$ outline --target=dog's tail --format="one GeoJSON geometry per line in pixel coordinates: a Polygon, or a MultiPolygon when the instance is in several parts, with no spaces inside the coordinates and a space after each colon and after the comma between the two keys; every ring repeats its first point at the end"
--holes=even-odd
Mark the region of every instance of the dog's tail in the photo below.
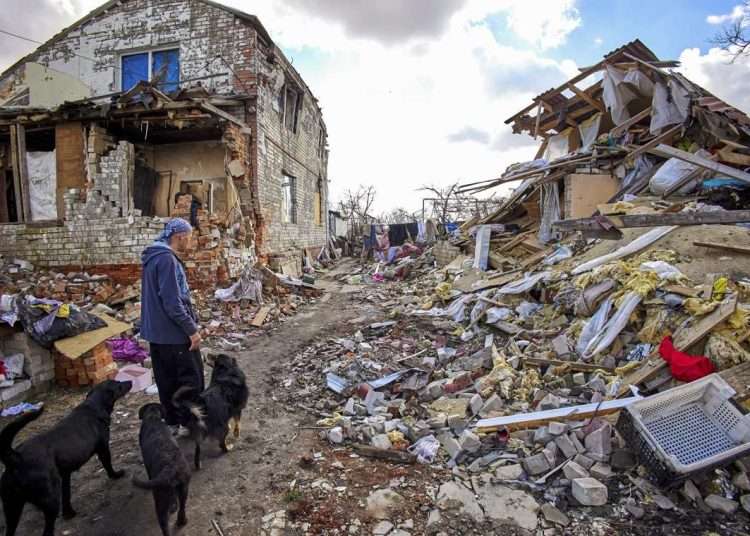
{"type": "Polygon", "coordinates": [[[17,466],[21,460],[19,453],[12,448],[12,444],[15,437],[26,425],[35,420],[42,414],[44,408],[27,412],[8,424],[0,433],[0,460],[8,467],[17,466]]]}
{"type": "Polygon", "coordinates": [[[205,418],[205,411],[200,406],[194,402],[193,398],[195,390],[189,386],[182,386],[173,394],[172,402],[175,407],[186,409],[189,414],[190,421],[189,425],[192,425],[204,430],[206,429],[205,418]]]}
{"type": "Polygon", "coordinates": [[[133,477],[132,481],[133,485],[139,488],[149,490],[164,488],[169,488],[174,486],[176,482],[176,472],[174,467],[165,467],[154,479],[146,480],[138,479],[137,477],[133,477]]]}

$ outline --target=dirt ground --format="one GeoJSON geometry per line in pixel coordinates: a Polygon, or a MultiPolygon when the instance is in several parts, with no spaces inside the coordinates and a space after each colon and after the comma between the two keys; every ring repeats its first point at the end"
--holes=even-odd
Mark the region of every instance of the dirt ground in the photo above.
{"type": "MultiPolygon", "coordinates": [[[[284,508],[287,485],[297,477],[300,457],[321,446],[315,430],[299,428],[314,423],[314,417],[299,408],[286,405],[275,397],[274,369],[317,338],[330,336],[341,330],[350,331],[347,320],[362,315],[362,305],[349,294],[339,292],[340,286],[331,284],[331,298],[306,306],[294,317],[253,340],[253,349],[236,354],[247,376],[251,397],[243,418],[241,439],[230,454],[223,456],[214,444],[205,449],[203,468],[193,474],[188,505],[188,526],[175,534],[182,536],[204,536],[216,533],[211,520],[216,520],[226,536],[249,536],[259,534],[262,515],[284,508]]],[[[116,481],[108,480],[96,457],[89,461],[73,478],[73,505],[79,516],[69,521],[59,519],[56,533],[69,536],[160,536],[150,493],[134,488],[129,479],[134,475],[145,476],[138,445],[138,407],[158,397],[137,393],[128,396],[118,404],[112,417],[111,446],[115,469],[126,469],[126,477],[116,481]]],[[[45,415],[20,434],[21,439],[50,426],[86,395],[83,391],[55,389],[42,399],[46,405],[45,415]]],[[[33,506],[27,504],[18,535],[42,534],[43,517],[33,506]]],[[[188,456],[193,448],[190,441],[182,440],[183,448],[188,456]]],[[[9,420],[1,419],[3,425],[9,420]]]]}

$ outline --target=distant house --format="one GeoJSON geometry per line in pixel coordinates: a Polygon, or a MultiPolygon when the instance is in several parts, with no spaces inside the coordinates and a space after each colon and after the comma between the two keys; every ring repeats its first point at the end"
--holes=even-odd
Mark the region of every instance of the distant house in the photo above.
{"type": "Polygon", "coordinates": [[[256,17],[208,0],[111,0],[63,30],[0,75],[0,247],[0,252],[50,266],[126,266],[138,263],[141,248],[155,236],[160,226],[152,217],[173,215],[177,192],[191,193],[222,232],[209,243],[227,246],[221,256],[232,259],[259,257],[279,264],[303,249],[316,250],[327,244],[327,131],[317,99],[256,17]]]}

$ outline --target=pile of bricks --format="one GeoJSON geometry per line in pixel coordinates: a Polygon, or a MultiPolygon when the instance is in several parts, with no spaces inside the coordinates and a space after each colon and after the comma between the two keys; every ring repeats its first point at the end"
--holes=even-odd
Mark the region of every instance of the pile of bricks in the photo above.
{"type": "Polygon", "coordinates": [[[16,294],[21,292],[28,293],[40,298],[52,299],[67,303],[73,303],[77,305],[85,305],[91,303],[109,303],[128,298],[137,299],[140,294],[140,282],[130,285],[115,284],[109,276],[103,275],[90,275],[84,272],[73,272],[65,274],[51,270],[38,270],[28,269],[28,262],[18,266],[15,260],[4,261],[0,256],[0,271],[7,275],[0,282],[0,294],[16,294]]]}
{"type": "MultiPolygon", "coordinates": [[[[239,255],[234,253],[239,251],[239,247],[235,239],[222,232],[223,225],[217,216],[211,214],[201,207],[196,213],[197,227],[193,232],[193,246],[190,252],[181,255],[187,269],[189,279],[193,285],[199,288],[208,284],[227,284],[229,280],[238,270],[241,265],[241,259],[239,255]]],[[[179,217],[191,221],[191,213],[192,195],[183,195],[177,200],[172,213],[174,217],[179,217]]]]}
{"type": "Polygon", "coordinates": [[[108,379],[114,379],[118,371],[117,364],[113,361],[111,351],[104,341],[89,351],[74,360],[54,351],[54,369],[56,383],[61,386],[71,387],[94,386],[108,379]]]}

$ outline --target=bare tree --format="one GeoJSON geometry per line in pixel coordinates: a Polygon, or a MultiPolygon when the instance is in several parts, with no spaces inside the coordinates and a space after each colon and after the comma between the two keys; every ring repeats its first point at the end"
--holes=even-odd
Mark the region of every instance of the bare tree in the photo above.
{"type": "Polygon", "coordinates": [[[742,56],[750,55],[750,0],[746,0],[740,9],[742,14],[738,17],[733,17],[732,22],[723,28],[722,30],[711,42],[719,46],[733,55],[733,61],[742,56]]]}
{"type": "Polygon", "coordinates": [[[417,221],[419,219],[416,213],[408,211],[400,206],[384,213],[378,218],[379,222],[389,224],[408,223],[417,221]]]}
{"type": "Polygon", "coordinates": [[[352,224],[357,225],[370,222],[374,219],[370,213],[376,194],[375,186],[370,185],[368,186],[360,185],[356,191],[348,190],[343,193],[342,200],[339,201],[339,210],[352,224]]]}

